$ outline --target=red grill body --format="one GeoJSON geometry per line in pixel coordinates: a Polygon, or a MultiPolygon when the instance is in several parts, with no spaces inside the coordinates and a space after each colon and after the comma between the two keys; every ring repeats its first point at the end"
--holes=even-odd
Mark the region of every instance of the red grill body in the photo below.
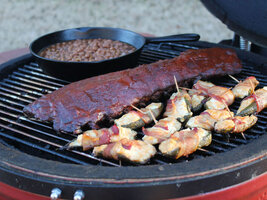
{"type": "MultiPolygon", "coordinates": [[[[64,85],[68,82],[45,75],[34,62],[29,54],[0,65],[1,74],[0,81],[0,173],[1,180],[0,187],[0,193],[3,199],[48,199],[52,189],[57,187],[62,190],[61,198],[72,199],[76,190],[83,190],[87,199],[174,199],[178,198],[191,199],[248,199],[266,198],[267,182],[267,142],[266,127],[267,111],[265,110],[258,115],[259,121],[254,127],[245,133],[246,140],[239,135],[231,135],[228,139],[215,133],[212,144],[206,148],[207,152],[198,151],[186,158],[174,160],[158,155],[148,164],[144,166],[134,166],[125,162],[120,163],[115,161],[96,158],[89,151],[85,153],[79,150],[67,151],[59,148],[76,136],[53,132],[50,124],[43,123],[25,118],[21,111],[23,107],[40,96],[64,85]]],[[[139,64],[153,62],[160,59],[170,58],[178,55],[182,51],[192,48],[203,48],[216,46],[225,47],[221,45],[202,42],[174,43],[147,44],[140,55],[139,64]]],[[[261,82],[261,86],[266,85],[267,77],[265,72],[267,60],[263,57],[244,51],[236,50],[244,65],[244,70],[235,77],[241,79],[253,75],[261,82]]],[[[211,81],[222,86],[231,87],[236,83],[227,77],[211,80],[211,81]]],[[[238,108],[240,100],[231,107],[232,111],[238,108]]]]}

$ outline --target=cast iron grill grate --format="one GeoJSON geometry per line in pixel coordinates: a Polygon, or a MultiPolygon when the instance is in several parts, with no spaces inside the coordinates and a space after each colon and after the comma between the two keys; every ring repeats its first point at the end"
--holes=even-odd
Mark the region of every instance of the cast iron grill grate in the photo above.
{"type": "MultiPolygon", "coordinates": [[[[30,62],[24,65],[18,65],[16,69],[6,78],[0,81],[0,142],[4,144],[29,154],[43,158],[68,163],[72,163],[84,165],[92,165],[113,166],[117,167],[122,166],[127,166],[132,165],[129,163],[97,158],[93,156],[91,151],[83,152],[79,150],[66,150],[61,148],[76,137],[76,135],[60,133],[53,130],[51,124],[31,120],[23,116],[22,110],[24,106],[32,102],[43,95],[51,92],[69,83],[67,82],[44,74],[35,62],[30,62]]],[[[221,152],[225,152],[242,145],[244,145],[258,138],[266,132],[267,127],[266,123],[267,115],[266,109],[258,115],[258,121],[256,125],[244,133],[245,139],[240,134],[225,136],[214,133],[212,142],[210,146],[204,148],[206,151],[197,151],[187,157],[184,157],[177,160],[167,158],[158,153],[155,157],[151,159],[150,165],[162,165],[172,163],[186,162],[191,160],[214,155],[221,152]]],[[[189,46],[182,44],[165,43],[163,44],[149,44],[145,46],[139,60],[139,64],[150,63],[162,59],[171,58],[177,56],[183,51],[198,47],[189,46]]],[[[244,68],[242,72],[234,77],[240,80],[244,79],[248,76],[255,76],[260,82],[259,88],[267,84],[267,77],[256,70],[251,63],[243,63],[244,68]]],[[[228,77],[223,77],[219,80],[210,80],[216,84],[228,87],[233,87],[236,83],[228,77]]],[[[234,104],[230,106],[230,109],[235,112],[240,104],[240,100],[236,100],[234,104]]],[[[141,132],[138,136],[141,137],[141,132]]]]}

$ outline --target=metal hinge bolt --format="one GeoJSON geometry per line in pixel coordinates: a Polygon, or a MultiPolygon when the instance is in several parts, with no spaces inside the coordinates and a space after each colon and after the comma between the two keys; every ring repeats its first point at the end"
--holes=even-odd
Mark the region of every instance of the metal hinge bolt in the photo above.
{"type": "Polygon", "coordinates": [[[61,194],[62,191],[58,188],[53,188],[51,192],[50,198],[52,199],[50,200],[56,200],[60,198],[61,194]]]}
{"type": "Polygon", "coordinates": [[[240,44],[240,49],[243,50],[250,51],[251,49],[251,42],[247,40],[241,36],[240,37],[240,42],[239,40],[240,44]]]}
{"type": "Polygon", "coordinates": [[[73,200],[83,200],[85,196],[83,191],[81,190],[77,190],[74,195],[73,200]]]}

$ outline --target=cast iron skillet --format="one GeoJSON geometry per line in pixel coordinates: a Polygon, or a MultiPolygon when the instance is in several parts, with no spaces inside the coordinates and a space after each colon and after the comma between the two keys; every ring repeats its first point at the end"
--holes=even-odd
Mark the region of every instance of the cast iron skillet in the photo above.
{"type": "Polygon", "coordinates": [[[33,41],[30,45],[30,50],[36,61],[43,70],[47,73],[53,76],[70,81],[75,81],[89,77],[110,72],[115,70],[116,71],[134,67],[137,65],[137,61],[143,47],[147,42],[169,42],[192,41],[197,41],[201,37],[197,34],[186,34],[174,35],[162,37],[148,38],[134,32],[127,30],[118,28],[102,27],[83,27],[81,28],[76,28],[58,31],[40,37],[33,41]],[[38,55],[40,51],[49,46],[56,43],[78,39],[96,39],[98,38],[116,40],[127,43],[135,47],[136,49],[135,51],[129,54],[116,58],[99,61],[91,62],[79,62],[59,61],[45,58],[38,55]]]}

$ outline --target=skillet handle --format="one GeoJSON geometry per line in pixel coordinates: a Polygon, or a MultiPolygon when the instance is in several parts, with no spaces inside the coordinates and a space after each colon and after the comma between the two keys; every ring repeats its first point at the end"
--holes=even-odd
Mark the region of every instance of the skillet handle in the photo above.
{"type": "Polygon", "coordinates": [[[146,39],[146,43],[150,42],[150,43],[167,42],[179,42],[194,41],[198,41],[200,39],[200,35],[191,33],[187,33],[189,34],[183,34],[173,35],[161,37],[145,37],[146,39]]]}

